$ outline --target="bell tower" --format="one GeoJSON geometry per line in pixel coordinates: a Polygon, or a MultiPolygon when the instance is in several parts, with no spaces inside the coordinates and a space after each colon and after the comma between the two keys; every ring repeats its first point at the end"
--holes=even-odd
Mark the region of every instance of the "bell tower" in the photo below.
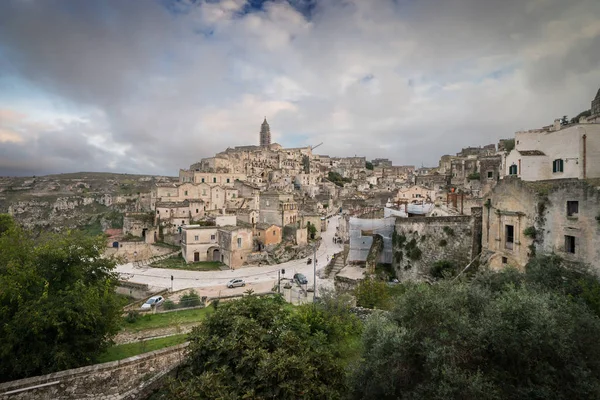
{"type": "Polygon", "coordinates": [[[270,126],[269,125],[265,117],[263,122],[261,126],[260,135],[260,146],[262,147],[266,147],[270,146],[271,142],[270,126]]]}

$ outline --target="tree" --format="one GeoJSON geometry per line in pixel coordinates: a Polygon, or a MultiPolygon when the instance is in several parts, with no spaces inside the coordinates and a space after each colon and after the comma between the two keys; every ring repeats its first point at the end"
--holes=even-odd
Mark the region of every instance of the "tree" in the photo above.
{"type": "Polygon", "coordinates": [[[114,290],[117,278],[114,272],[115,260],[101,256],[105,245],[104,239],[87,237],[80,233],[71,232],[61,235],[51,234],[43,236],[35,243],[21,228],[13,228],[0,235],[0,345],[0,375],[5,381],[72,368],[88,364],[110,344],[112,335],[117,332],[120,321],[121,303],[114,290]]]}
{"type": "Polygon", "coordinates": [[[307,230],[308,236],[312,239],[314,239],[317,232],[317,230],[315,225],[310,223],[311,222],[307,222],[307,230]]]}
{"type": "Polygon", "coordinates": [[[569,300],[566,296],[510,284],[499,287],[495,293],[479,281],[472,283],[443,281],[431,286],[423,284],[408,286],[389,316],[381,315],[372,317],[365,327],[363,338],[364,351],[363,360],[352,375],[352,397],[358,399],[584,399],[600,398],[600,344],[597,340],[600,320],[583,305],[569,300]]]}
{"type": "Polygon", "coordinates": [[[390,297],[387,284],[384,282],[371,276],[366,276],[357,286],[354,292],[358,306],[367,308],[388,309],[390,305],[390,297]]]}
{"type": "Polygon", "coordinates": [[[374,168],[373,164],[371,162],[367,161],[366,160],[365,167],[365,168],[369,170],[373,170],[374,168]]]}
{"type": "Polygon", "coordinates": [[[248,295],[239,300],[224,303],[200,325],[194,328],[190,336],[189,354],[185,365],[179,372],[179,379],[172,382],[169,388],[169,398],[187,399],[206,398],[232,399],[245,398],[259,399],[340,398],[345,389],[345,376],[343,366],[332,350],[333,343],[328,340],[328,335],[313,322],[323,318],[302,318],[289,310],[281,297],[259,297],[255,295],[248,295]]]}

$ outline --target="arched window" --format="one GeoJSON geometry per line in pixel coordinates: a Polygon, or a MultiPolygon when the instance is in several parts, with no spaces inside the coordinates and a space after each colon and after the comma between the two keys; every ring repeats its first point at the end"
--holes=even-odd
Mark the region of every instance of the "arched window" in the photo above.
{"type": "Polygon", "coordinates": [[[509,175],[517,175],[518,173],[517,165],[514,164],[509,167],[509,175]]]}
{"type": "Polygon", "coordinates": [[[553,173],[562,172],[564,171],[564,163],[562,159],[557,159],[553,161],[553,173]]]}

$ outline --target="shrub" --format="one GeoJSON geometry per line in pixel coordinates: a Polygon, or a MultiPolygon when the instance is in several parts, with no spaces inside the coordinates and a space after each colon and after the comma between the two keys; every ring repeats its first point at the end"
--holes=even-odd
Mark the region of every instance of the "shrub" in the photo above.
{"type": "Polygon", "coordinates": [[[448,246],[446,245],[448,244],[447,241],[445,239],[441,239],[439,242],[439,246],[442,247],[448,246]]]}
{"type": "Polygon", "coordinates": [[[422,251],[417,247],[414,247],[409,251],[407,255],[411,260],[415,261],[420,259],[422,255],[422,251]]]}
{"type": "Polygon", "coordinates": [[[177,308],[177,305],[171,300],[165,300],[165,302],[163,304],[164,309],[167,310],[172,310],[177,308]]]}
{"type": "Polygon", "coordinates": [[[537,238],[536,237],[537,232],[535,227],[533,226],[529,226],[531,227],[527,227],[523,232],[524,235],[533,239],[537,238]]]}
{"type": "Polygon", "coordinates": [[[179,301],[179,306],[182,307],[190,307],[199,306],[202,304],[201,300],[199,296],[194,290],[190,290],[187,294],[182,295],[179,301]]]}
{"type": "Polygon", "coordinates": [[[218,308],[220,301],[219,299],[215,299],[211,302],[212,308],[216,310],[218,308]]]}
{"type": "Polygon", "coordinates": [[[455,275],[456,269],[454,263],[450,261],[446,260],[441,260],[434,263],[430,269],[430,273],[433,278],[438,279],[443,279],[455,275]]]}
{"type": "Polygon", "coordinates": [[[140,316],[140,315],[139,311],[135,310],[132,310],[128,312],[125,318],[126,322],[131,323],[135,323],[138,319],[140,316]]]}

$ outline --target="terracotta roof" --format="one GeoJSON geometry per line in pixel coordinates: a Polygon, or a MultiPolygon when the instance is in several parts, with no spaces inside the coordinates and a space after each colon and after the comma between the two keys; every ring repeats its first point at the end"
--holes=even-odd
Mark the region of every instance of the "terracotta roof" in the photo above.
{"type": "Polygon", "coordinates": [[[523,151],[518,151],[521,155],[526,156],[545,156],[545,153],[541,152],[543,151],[535,150],[525,150],[523,151]]]}

